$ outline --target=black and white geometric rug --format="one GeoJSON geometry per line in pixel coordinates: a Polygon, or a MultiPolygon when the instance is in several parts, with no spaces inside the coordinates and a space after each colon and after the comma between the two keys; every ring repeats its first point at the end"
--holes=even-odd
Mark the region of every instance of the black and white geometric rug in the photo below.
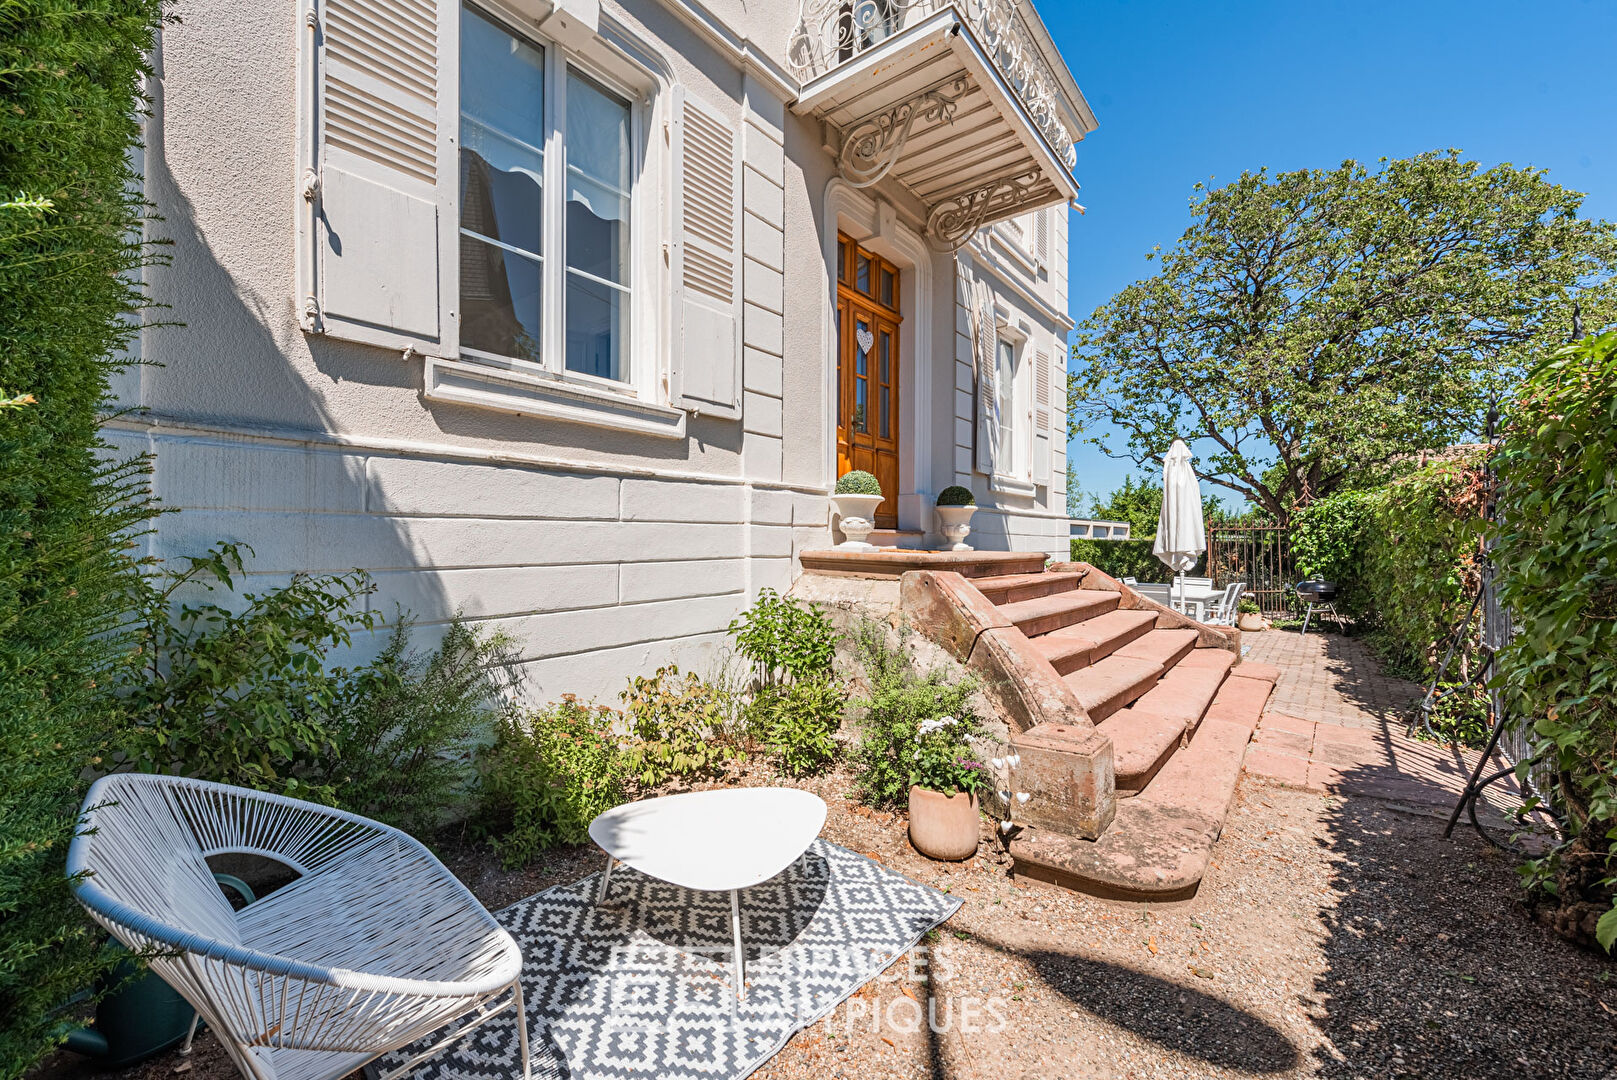
{"type": "MultiPolygon", "coordinates": [[[[696,892],[651,879],[624,866],[614,871],[609,898],[600,908],[594,902],[598,874],[530,897],[496,914],[521,947],[531,1055],[534,1080],[741,1080],[778,1051],[795,1032],[821,1018],[957,910],[958,901],[839,846],[817,839],[801,862],[739,896],[748,994],[738,1003],[733,990],[729,894],[696,892]]],[[[515,1022],[508,1012],[414,1069],[412,1080],[520,1080],[515,1022]]],[[[373,1062],[374,1075],[408,1059],[410,1048],[373,1062]]]]}

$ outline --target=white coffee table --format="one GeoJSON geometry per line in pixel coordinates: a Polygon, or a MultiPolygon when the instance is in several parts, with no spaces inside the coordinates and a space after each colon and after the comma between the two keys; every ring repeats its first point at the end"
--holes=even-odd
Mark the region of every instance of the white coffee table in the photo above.
{"type": "Polygon", "coordinates": [[[589,828],[590,837],[608,856],[596,900],[597,904],[606,901],[613,865],[620,862],[652,878],[693,890],[730,892],[736,996],[744,997],[744,953],[741,937],[739,890],[771,879],[803,856],[821,830],[827,814],[825,802],[811,793],[791,788],[739,788],[679,794],[621,805],[594,818],[589,828]]]}

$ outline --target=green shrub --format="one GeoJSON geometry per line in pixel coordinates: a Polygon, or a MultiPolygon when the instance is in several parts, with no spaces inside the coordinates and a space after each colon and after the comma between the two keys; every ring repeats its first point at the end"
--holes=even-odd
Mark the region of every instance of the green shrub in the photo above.
{"type": "Polygon", "coordinates": [[[957,485],[951,485],[943,489],[937,497],[936,505],[940,507],[971,506],[975,505],[974,496],[970,489],[957,485]]]}
{"type": "Polygon", "coordinates": [[[854,469],[840,477],[835,486],[835,494],[883,495],[879,482],[875,476],[868,472],[854,469]]]}
{"type": "Polygon", "coordinates": [[[589,823],[599,814],[626,801],[630,766],[608,729],[612,711],[604,707],[582,705],[571,698],[528,715],[508,713],[499,717],[494,743],[479,756],[482,801],[477,830],[490,843],[508,870],[527,865],[542,851],[558,845],[584,843],[589,823]]]}
{"type": "Polygon", "coordinates": [[[951,748],[952,757],[971,756],[964,737],[977,733],[980,723],[969,703],[976,686],[970,678],[952,684],[942,669],[920,674],[902,647],[889,644],[883,624],[866,621],[854,633],[855,651],[870,689],[868,697],[852,702],[860,735],[852,754],[856,772],[856,794],[862,801],[882,809],[906,805],[910,786],[932,775],[919,770],[917,758],[923,723],[935,722],[946,716],[956,718],[958,725],[950,725],[945,734],[958,745],[951,748]]]}
{"type": "Polygon", "coordinates": [[[62,1038],[56,1008],[106,968],[101,931],[90,923],[70,894],[62,865],[90,773],[102,767],[126,720],[111,691],[134,645],[125,622],[140,575],[129,543],[149,518],[143,463],[109,464],[99,433],[110,375],[121,367],[146,302],[138,269],[157,260],[141,239],[144,209],[129,152],[139,135],[139,86],[163,11],[158,0],[13,0],[0,7],[0,320],[0,537],[0,844],[0,1078],[17,1078],[62,1038]]]}
{"type": "Polygon", "coordinates": [[[835,760],[837,749],[835,734],[840,726],[847,702],[845,686],[831,678],[817,678],[761,688],[748,705],[749,728],[787,775],[802,776],[822,772],[835,760]]]}
{"type": "Polygon", "coordinates": [[[371,663],[351,668],[327,664],[329,650],[351,645],[353,631],[376,627],[376,614],[355,609],[373,589],[360,573],[328,576],[296,575],[288,584],[262,593],[235,593],[243,562],[239,545],[221,543],[204,556],[187,559],[183,568],[152,577],[145,597],[141,652],[144,663],[126,689],[124,704],[137,719],[122,747],[125,762],[134,767],[244,786],[340,806],[427,836],[468,796],[472,754],[516,686],[505,639],[453,622],[437,649],[426,655],[409,651],[411,621],[400,612],[387,645],[371,663]]]}
{"type": "Polygon", "coordinates": [[[327,576],[297,575],[287,585],[261,593],[241,593],[236,605],[182,597],[221,588],[232,594],[243,563],[239,545],[225,543],[154,579],[145,598],[141,636],[142,670],[129,688],[125,703],[137,723],[123,749],[137,769],[189,776],[327,803],[337,800],[337,782],[318,766],[337,750],[331,715],[338,707],[348,673],[324,666],[328,650],[351,645],[353,631],[375,627],[377,616],[355,607],[374,589],[360,573],[327,576]]]}
{"type": "Polygon", "coordinates": [[[751,663],[755,686],[765,687],[784,682],[829,678],[839,635],[824,614],[814,606],[776,593],[774,589],[764,588],[752,608],[740,614],[729,624],[727,631],[735,642],[737,651],[751,663]]]}
{"type": "Polygon", "coordinates": [[[1377,516],[1385,500],[1381,491],[1341,491],[1316,502],[1294,514],[1288,538],[1295,567],[1302,578],[1330,581],[1338,586],[1337,611],[1350,618],[1364,619],[1373,608],[1372,582],[1366,579],[1366,553],[1378,527],[1377,516]]]}
{"type": "Polygon", "coordinates": [[[1070,543],[1072,561],[1086,563],[1115,578],[1134,577],[1138,582],[1153,583],[1171,582],[1172,574],[1165,564],[1152,553],[1153,538],[1119,541],[1073,538],[1070,543]]]}
{"type": "Polygon", "coordinates": [[[631,739],[625,755],[630,771],[641,785],[654,788],[672,779],[697,780],[721,775],[727,763],[742,758],[741,752],[724,737],[732,708],[721,689],[692,672],[682,677],[676,665],[661,667],[650,677],[631,677],[629,688],[620,695],[625,704],[631,739]]]}
{"type": "Polygon", "coordinates": [[[315,763],[318,774],[333,786],[336,804],[423,836],[430,835],[471,798],[476,747],[486,742],[495,717],[509,712],[517,681],[507,638],[455,621],[448,628],[437,649],[425,654],[409,652],[411,622],[400,614],[387,647],[374,662],[354,670],[340,685],[330,714],[331,754],[315,763]]]}
{"type": "Polygon", "coordinates": [[[1528,882],[1562,908],[1556,924],[1576,938],[1594,939],[1609,951],[1617,940],[1617,740],[1617,440],[1617,331],[1609,331],[1558,350],[1530,372],[1510,412],[1497,465],[1501,516],[1494,556],[1499,570],[1501,602],[1513,613],[1516,634],[1497,659],[1509,713],[1532,724],[1536,750],[1550,779],[1547,792],[1567,824],[1568,843],[1528,867],[1528,882]]]}

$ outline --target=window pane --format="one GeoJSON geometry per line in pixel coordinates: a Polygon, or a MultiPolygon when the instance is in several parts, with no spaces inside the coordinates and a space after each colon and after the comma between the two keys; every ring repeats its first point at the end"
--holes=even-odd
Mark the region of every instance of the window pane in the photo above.
{"type": "Polygon", "coordinates": [[[461,342],[465,347],[499,355],[539,362],[541,271],[540,262],[463,235],[460,250],[461,342]]]}
{"type": "Polygon", "coordinates": [[[542,363],[540,348],[542,261],[536,256],[542,246],[544,108],[543,53],[473,10],[462,8],[460,184],[462,228],[521,250],[512,251],[463,234],[460,245],[460,285],[461,341],[466,348],[542,363]]]}
{"type": "Polygon", "coordinates": [[[477,117],[486,124],[537,146],[543,146],[544,110],[544,59],[542,51],[519,39],[478,12],[462,8],[461,114],[477,117]]]}
{"type": "Polygon", "coordinates": [[[867,418],[868,390],[866,378],[855,378],[855,399],[852,426],[853,430],[862,433],[869,433],[867,418]]]}
{"type": "Polygon", "coordinates": [[[567,279],[565,320],[566,366],[568,370],[620,381],[627,375],[623,361],[628,321],[628,293],[569,272],[567,279]]]}
{"type": "Polygon", "coordinates": [[[1001,438],[1007,448],[1013,424],[1015,363],[1015,353],[1011,342],[1001,340],[998,344],[998,356],[996,388],[998,419],[1002,433],[1001,438]]]}
{"type": "Polygon", "coordinates": [[[630,106],[585,77],[569,71],[567,94],[567,126],[565,134],[568,165],[567,214],[567,265],[618,284],[627,284],[629,229],[630,144],[630,106]]]}
{"type": "Polygon", "coordinates": [[[895,284],[893,272],[883,268],[881,275],[881,302],[891,308],[894,304],[895,284]]]}
{"type": "Polygon", "coordinates": [[[871,289],[870,270],[870,260],[864,254],[856,254],[856,260],[855,283],[858,290],[869,295],[871,289]]]}
{"type": "Polygon", "coordinates": [[[566,134],[569,168],[625,193],[630,185],[630,119],[628,103],[585,76],[569,70],[567,83],[566,134]]]}
{"type": "Polygon", "coordinates": [[[526,153],[477,125],[471,117],[462,117],[463,144],[460,155],[461,227],[538,255],[542,249],[542,155],[526,153]]]}

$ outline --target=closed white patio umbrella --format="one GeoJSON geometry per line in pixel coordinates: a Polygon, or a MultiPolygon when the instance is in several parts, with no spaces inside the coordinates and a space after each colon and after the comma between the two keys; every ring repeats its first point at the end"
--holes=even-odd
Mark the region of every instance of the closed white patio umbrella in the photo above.
{"type": "Polygon", "coordinates": [[[1199,483],[1192,467],[1192,456],[1187,444],[1176,438],[1165,458],[1163,474],[1163,500],[1152,553],[1174,572],[1178,598],[1175,607],[1183,607],[1183,575],[1194,566],[1206,548],[1205,528],[1199,483]]]}

